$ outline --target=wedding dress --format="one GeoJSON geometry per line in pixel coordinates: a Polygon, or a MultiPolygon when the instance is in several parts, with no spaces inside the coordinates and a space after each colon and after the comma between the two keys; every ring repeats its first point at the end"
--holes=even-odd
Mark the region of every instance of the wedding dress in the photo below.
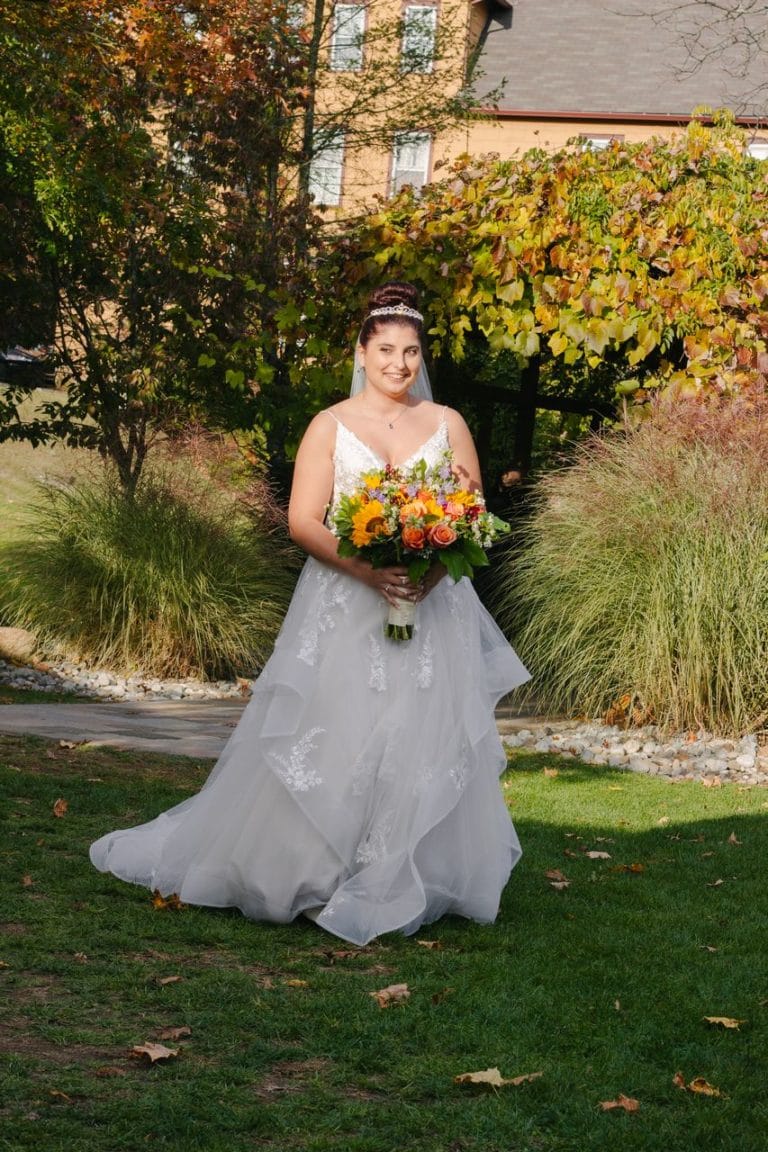
{"type": "MultiPolygon", "coordinates": [[[[106,834],[90,848],[95,867],[191,904],[240,908],[247,917],[285,923],[303,912],[333,934],[360,946],[393,929],[409,933],[449,912],[489,923],[495,918],[502,890],[521,850],[498,785],[506,761],[493,716],[497,700],[529,675],[467,581],[444,578],[419,605],[413,639],[399,643],[383,637],[386,603],[360,581],[308,558],[271,657],[254,685],[252,698],[202,791],[144,825],[106,834]]],[[[334,502],[382,459],[342,424],[337,425],[334,502]]],[[[434,465],[449,445],[446,420],[405,464],[421,458],[434,465]]]]}

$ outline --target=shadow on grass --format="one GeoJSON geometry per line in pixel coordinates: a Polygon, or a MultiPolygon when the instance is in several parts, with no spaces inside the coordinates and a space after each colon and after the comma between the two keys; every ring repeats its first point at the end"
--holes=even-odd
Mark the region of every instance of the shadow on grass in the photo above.
{"type": "Polygon", "coordinates": [[[3,847],[3,943],[5,1094],[1,1107],[7,1148],[104,1152],[152,1147],[323,1152],[689,1152],[763,1152],[768,1124],[762,1065],[768,1035],[764,936],[768,910],[763,871],[768,848],[768,791],[679,785],[537,757],[518,757],[503,784],[526,853],[507,886],[497,924],[482,926],[447,917],[411,940],[394,934],[360,951],[302,921],[286,926],[252,924],[237,913],[194,908],[158,912],[147,893],[92,871],[86,845],[107,828],[148,818],[200,785],[202,766],[178,763],[141,757],[139,778],[101,749],[97,772],[86,750],[72,750],[70,762],[28,775],[7,757],[2,780],[7,837],[3,847]],[[454,1084],[454,1075],[491,1066],[510,1076],[541,1071],[542,1078],[516,1088],[477,1093],[454,1084]],[[180,1049],[179,1057],[146,1068],[126,1052],[149,1039],[180,1049]],[[408,1002],[382,1011],[369,993],[396,982],[412,989],[408,1002]],[[724,1095],[705,1099],[673,1085],[677,1071],[689,1082],[701,1075],[724,1095]],[[638,1113],[602,1112],[599,1105],[622,1094],[639,1100],[638,1113]],[[703,1016],[729,1016],[745,1022],[735,1031],[707,1025],[703,1016]],[[183,1027],[190,1035],[162,1041],[165,1030],[183,1027]],[[59,796],[70,804],[64,817],[52,815],[59,796]],[[552,888],[554,871],[564,874],[568,887],[552,888]]]}

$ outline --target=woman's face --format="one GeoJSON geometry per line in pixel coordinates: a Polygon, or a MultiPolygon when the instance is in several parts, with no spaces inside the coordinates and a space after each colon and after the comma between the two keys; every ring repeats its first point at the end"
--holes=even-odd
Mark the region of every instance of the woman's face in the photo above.
{"type": "Polygon", "coordinates": [[[364,369],[367,384],[385,395],[395,399],[404,395],[415,382],[421,363],[421,350],[418,333],[413,326],[394,323],[386,323],[378,326],[366,345],[358,346],[358,357],[364,369]]]}

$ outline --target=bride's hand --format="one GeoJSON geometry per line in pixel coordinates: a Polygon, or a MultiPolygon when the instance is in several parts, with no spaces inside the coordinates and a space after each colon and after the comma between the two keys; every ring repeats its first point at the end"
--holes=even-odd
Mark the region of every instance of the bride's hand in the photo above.
{"type": "Polygon", "coordinates": [[[422,584],[414,585],[409,578],[407,570],[404,566],[393,566],[378,568],[373,568],[370,564],[366,564],[365,569],[361,570],[361,577],[373,590],[377,592],[391,605],[395,606],[402,600],[416,602],[422,598],[422,584]]]}

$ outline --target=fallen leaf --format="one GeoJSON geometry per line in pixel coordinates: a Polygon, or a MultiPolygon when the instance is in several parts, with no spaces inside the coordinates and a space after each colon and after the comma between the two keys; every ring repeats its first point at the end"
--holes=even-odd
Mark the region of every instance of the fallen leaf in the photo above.
{"type": "Polygon", "coordinates": [[[126,1070],[115,1066],[102,1066],[95,1070],[95,1075],[102,1078],[119,1077],[127,1075],[126,1070]]]}
{"type": "Polygon", "coordinates": [[[191,1027],[183,1026],[165,1029],[158,1033],[158,1039],[176,1041],[191,1035],[191,1027]]]}
{"type": "Polygon", "coordinates": [[[548,778],[554,778],[559,776],[559,770],[556,768],[543,768],[543,775],[548,778]]]}
{"type": "Polygon", "coordinates": [[[73,956],[74,960],[79,963],[84,964],[88,963],[88,956],[83,952],[76,952],[73,956]]]}
{"type": "Polygon", "coordinates": [[[72,1097],[62,1091],[54,1089],[49,1090],[49,1094],[52,1098],[65,1100],[71,1103],[72,1097]]]}
{"type": "Polygon", "coordinates": [[[722,779],[718,776],[702,777],[701,784],[705,787],[718,787],[722,786],[722,779]]]}
{"type": "Polygon", "coordinates": [[[700,854],[700,858],[704,859],[713,857],[716,854],[712,851],[708,851],[700,854]]]}
{"type": "Polygon", "coordinates": [[[563,854],[567,857],[573,859],[577,859],[581,858],[581,853],[572,850],[566,847],[563,854]]]}
{"type": "Polygon", "coordinates": [[[161,894],[159,890],[155,889],[152,894],[152,901],[153,907],[159,910],[182,910],[185,906],[175,892],[166,897],[161,894]]]}
{"type": "Polygon", "coordinates": [[[659,818],[657,822],[660,826],[667,826],[670,822],[670,817],[665,815],[659,818]]]}
{"type": "Polygon", "coordinates": [[[592,860],[605,859],[612,859],[611,855],[607,852],[603,851],[588,851],[584,853],[585,857],[592,860]]]}
{"type": "Polygon", "coordinates": [[[633,863],[631,864],[621,864],[613,867],[611,871],[615,872],[639,874],[644,872],[645,866],[639,863],[633,863]]]}
{"type": "Polygon", "coordinates": [[[296,978],[288,979],[282,981],[283,985],[296,988],[309,986],[309,982],[305,980],[296,978]]]}
{"type": "Polygon", "coordinates": [[[62,798],[58,798],[53,805],[53,813],[55,817],[60,818],[64,816],[68,809],[68,802],[62,798]]]}
{"type": "Polygon", "coordinates": [[[58,746],[65,749],[74,749],[82,746],[86,744],[88,740],[84,739],[76,741],[69,741],[64,739],[60,739],[58,746]]]}
{"type": "Polygon", "coordinates": [[[21,882],[23,887],[30,887],[34,885],[34,882],[30,874],[24,874],[21,882]]]}
{"type": "Polygon", "coordinates": [[[163,1045],[151,1042],[147,1042],[143,1045],[137,1045],[130,1049],[129,1056],[139,1059],[146,1057],[149,1061],[151,1065],[160,1060],[167,1060],[178,1056],[179,1049],[172,1049],[168,1048],[163,1045]]]}
{"type": "Polygon", "coordinates": [[[620,1002],[617,998],[614,1002],[614,1007],[616,1011],[621,1011],[621,1004],[620,1002]]]}
{"type": "Polygon", "coordinates": [[[389,1006],[394,1003],[398,1003],[403,1002],[410,997],[410,991],[407,984],[394,984],[378,990],[369,992],[370,996],[377,1000],[380,1008],[384,1008],[389,1006]]]}
{"type": "Polygon", "coordinates": [[[722,879],[718,879],[713,882],[710,882],[706,885],[714,888],[723,885],[724,881],[722,879]]]}
{"type": "Polygon", "coordinates": [[[688,1091],[694,1094],[704,1095],[714,1097],[721,1097],[722,1094],[719,1089],[711,1085],[702,1077],[697,1077],[687,1084],[682,1073],[678,1072],[673,1078],[673,1083],[682,1090],[688,1091]]]}
{"type": "Polygon", "coordinates": [[[183,978],[178,975],[169,975],[169,976],[158,978],[157,983],[162,986],[164,986],[179,982],[181,982],[183,978]]]}
{"type": "Polygon", "coordinates": [[[726,1017],[710,1016],[703,1016],[704,1021],[714,1026],[719,1026],[726,1029],[739,1030],[741,1025],[747,1022],[746,1020],[740,1020],[726,1017]]]}
{"type": "Polygon", "coordinates": [[[615,1109],[622,1109],[627,1112],[637,1112],[640,1107],[639,1100],[628,1097],[620,1093],[615,1100],[609,1101],[600,1101],[600,1107],[602,1111],[607,1111],[615,1109]]]}
{"type": "Polygon", "coordinates": [[[728,838],[728,843],[734,845],[741,845],[742,843],[736,836],[735,832],[732,832],[728,838]]]}
{"type": "Polygon", "coordinates": [[[550,869],[545,872],[545,876],[549,881],[564,882],[568,882],[564,873],[557,869],[550,869]]]}
{"type": "Polygon", "coordinates": [[[702,945],[701,948],[711,953],[716,953],[718,950],[718,948],[713,946],[707,945],[702,945]]]}
{"type": "Polygon", "coordinates": [[[536,1072],[522,1075],[512,1078],[503,1078],[496,1066],[482,1071],[465,1073],[454,1077],[454,1082],[460,1084],[482,1085],[497,1088],[505,1086],[516,1086],[536,1080],[542,1076],[543,1072],[536,1072]]]}
{"type": "Polygon", "coordinates": [[[440,950],[444,948],[444,946],[441,940],[431,940],[417,939],[416,944],[430,950],[440,950]]]}
{"type": "Polygon", "coordinates": [[[567,889],[570,885],[570,881],[551,881],[550,885],[553,889],[557,891],[561,891],[567,889]]]}
{"type": "Polygon", "coordinates": [[[11,965],[8,963],[4,961],[0,960],[0,969],[10,969],[11,965]]]}

